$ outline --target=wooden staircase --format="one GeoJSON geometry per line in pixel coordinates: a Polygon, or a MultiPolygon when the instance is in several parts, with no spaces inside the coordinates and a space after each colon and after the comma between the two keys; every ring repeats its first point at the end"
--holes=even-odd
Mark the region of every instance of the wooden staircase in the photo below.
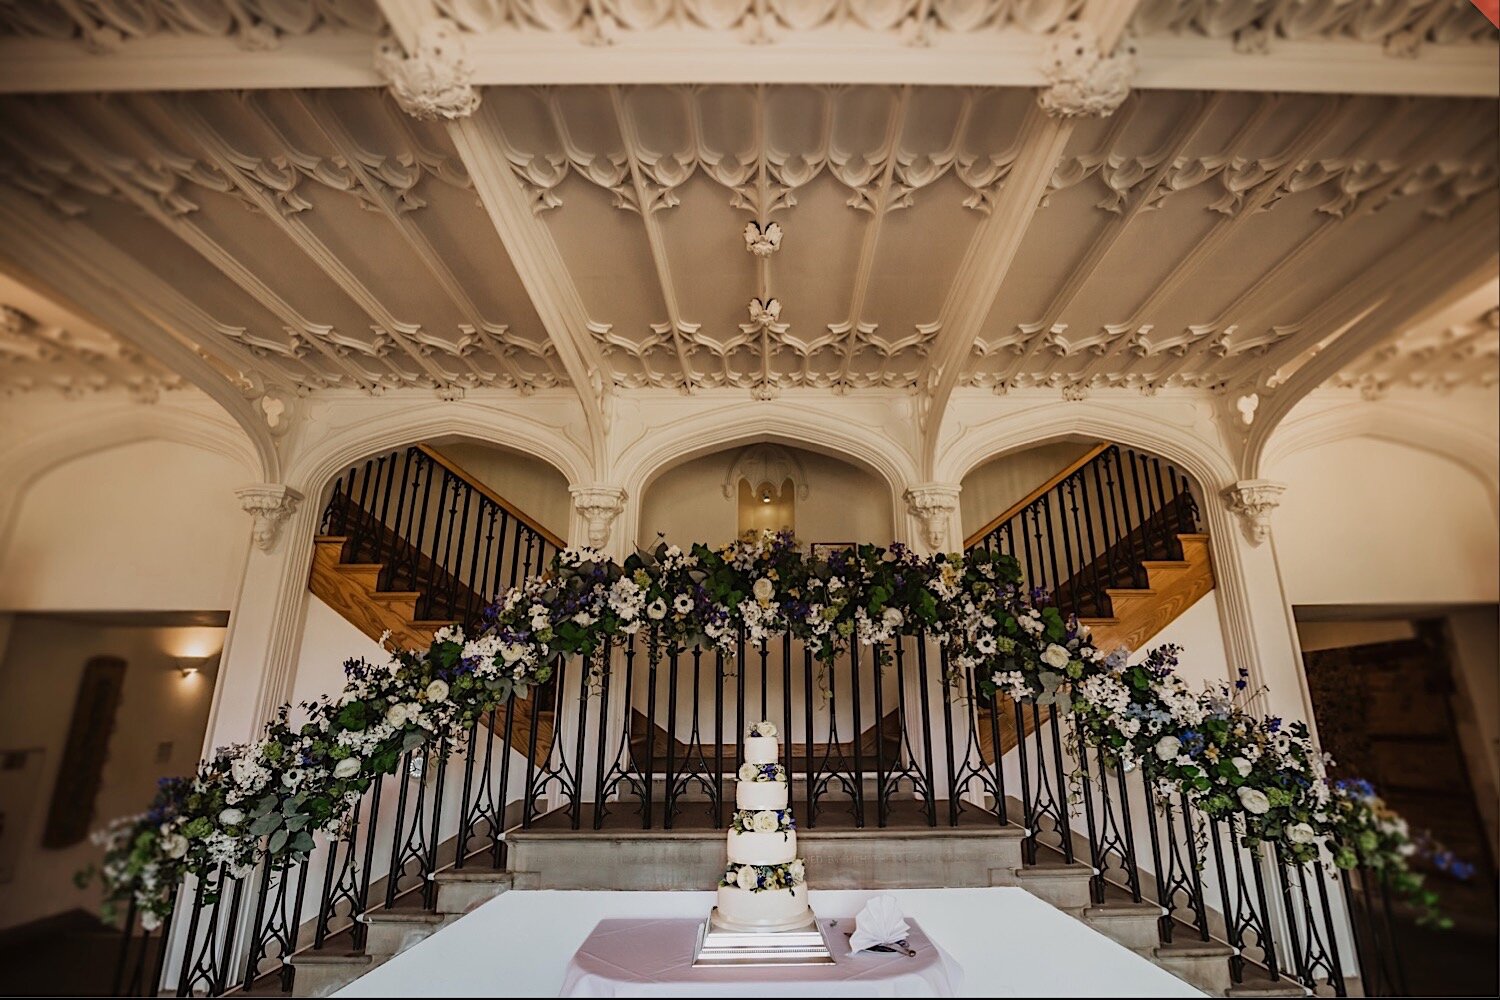
{"type": "MultiPolygon", "coordinates": [[[[324,521],[355,529],[346,534],[325,534],[316,536],[308,589],[371,639],[403,649],[428,647],[438,629],[461,623],[468,609],[483,607],[487,601],[369,512],[341,495],[333,497],[324,521]]],[[[536,732],[534,760],[542,765],[551,752],[554,730],[554,689],[545,685],[495,714],[495,731],[508,735],[511,746],[524,756],[532,745],[532,731],[536,732]]],[[[422,449],[455,475],[467,478],[463,471],[429,450],[422,449]]],[[[474,489],[495,496],[475,482],[474,489]]]]}
{"type": "MultiPolygon", "coordinates": [[[[1191,494],[1181,493],[1144,518],[1139,525],[1056,588],[1053,595],[1056,605],[1079,616],[1080,622],[1090,628],[1096,646],[1107,652],[1122,646],[1134,650],[1141,648],[1215,587],[1207,534],[1175,532],[1173,526],[1193,522],[1191,494]]],[[[1023,714],[1023,726],[1018,730],[1013,701],[1002,696],[993,726],[989,706],[976,707],[976,727],[981,754],[986,763],[994,762],[997,734],[1002,756],[1052,716],[1050,707],[1023,714]]],[[[998,525],[1002,525],[1102,454],[1109,446],[1103,442],[1058,473],[965,542],[971,548],[998,525]]]]}

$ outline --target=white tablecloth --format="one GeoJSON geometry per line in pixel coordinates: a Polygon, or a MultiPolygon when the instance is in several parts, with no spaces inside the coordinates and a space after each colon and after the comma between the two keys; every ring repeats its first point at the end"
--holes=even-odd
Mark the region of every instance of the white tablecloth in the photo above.
{"type": "Polygon", "coordinates": [[[571,998],[704,996],[855,997],[954,997],[963,975],[953,959],[928,939],[913,920],[908,944],[914,955],[866,952],[851,956],[846,932],[854,929],[853,919],[819,918],[835,963],[831,965],[735,968],[692,968],[693,957],[702,918],[662,919],[613,919],[600,921],[569,962],[559,996],[571,998]]]}
{"type": "MultiPolygon", "coordinates": [[[[1197,997],[1202,995],[1163,970],[1018,887],[884,890],[811,890],[809,904],[823,917],[853,918],[873,896],[892,894],[903,912],[949,953],[964,973],[958,995],[981,997],[1096,996],[1127,997],[1197,997]]],[[[557,996],[570,958],[602,918],[703,918],[715,904],[715,892],[511,891],[499,896],[378,967],[335,995],[346,997],[542,997],[557,996]]]]}

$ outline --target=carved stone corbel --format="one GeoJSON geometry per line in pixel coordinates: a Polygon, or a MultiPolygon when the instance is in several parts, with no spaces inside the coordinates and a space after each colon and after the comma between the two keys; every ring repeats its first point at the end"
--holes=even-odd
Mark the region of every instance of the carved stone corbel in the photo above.
{"type": "Polygon", "coordinates": [[[946,551],[950,548],[949,540],[953,512],[957,510],[961,485],[953,483],[928,483],[912,486],[905,491],[905,498],[909,513],[920,521],[923,527],[923,539],[933,552],[946,551]]]}
{"type": "Polygon", "coordinates": [[[387,82],[390,92],[402,110],[420,120],[468,118],[477,108],[482,97],[472,84],[473,71],[467,60],[467,50],[462,33],[456,24],[448,19],[436,18],[426,23],[419,29],[414,51],[408,54],[395,39],[385,38],[377,45],[374,62],[377,73],[387,82]]]}
{"type": "Polygon", "coordinates": [[[257,548],[267,552],[271,551],[279,537],[282,524],[295,513],[303,497],[299,492],[285,485],[267,483],[248,486],[235,491],[243,510],[252,515],[254,520],[252,538],[257,548]]]}
{"type": "Polygon", "coordinates": [[[1088,23],[1070,22],[1055,32],[1048,46],[1042,69],[1049,85],[1038,93],[1038,102],[1042,110],[1055,117],[1107,116],[1115,111],[1128,97],[1136,71],[1135,49],[1128,41],[1122,42],[1111,55],[1102,53],[1098,35],[1088,23]]]}
{"type": "Polygon", "coordinates": [[[623,511],[627,494],[623,488],[599,485],[569,487],[574,506],[578,514],[584,518],[587,526],[587,539],[589,546],[600,550],[609,543],[613,523],[623,511]]]}
{"type": "Polygon", "coordinates": [[[1252,545],[1259,546],[1269,537],[1271,514],[1280,503],[1280,499],[1286,488],[1285,484],[1262,479],[1238,481],[1223,490],[1221,496],[1228,510],[1240,518],[1245,536],[1252,545]]]}

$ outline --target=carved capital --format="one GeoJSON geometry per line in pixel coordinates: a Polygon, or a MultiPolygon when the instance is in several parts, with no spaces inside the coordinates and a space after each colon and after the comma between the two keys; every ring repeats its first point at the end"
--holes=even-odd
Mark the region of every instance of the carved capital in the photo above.
{"type": "Polygon", "coordinates": [[[1239,517],[1247,540],[1253,545],[1260,546],[1270,535],[1270,515],[1280,503],[1280,499],[1286,488],[1284,484],[1263,480],[1243,480],[1226,487],[1220,494],[1228,510],[1239,517]]]}
{"type": "Polygon", "coordinates": [[[602,548],[609,543],[613,522],[623,510],[627,494],[623,488],[599,485],[570,487],[574,508],[584,519],[587,525],[587,543],[594,548],[602,548]]]}
{"type": "Polygon", "coordinates": [[[905,491],[905,498],[909,513],[922,523],[924,541],[934,551],[946,551],[949,547],[949,537],[953,512],[957,510],[961,485],[953,483],[928,483],[912,486],[905,491]]]}
{"type": "Polygon", "coordinates": [[[466,47],[461,31],[451,20],[438,18],[425,23],[419,31],[414,51],[408,55],[394,39],[384,39],[376,47],[375,70],[387,83],[392,95],[401,109],[418,119],[456,119],[469,117],[479,105],[482,96],[472,85],[472,67],[468,64],[466,47]]]}
{"type": "Polygon", "coordinates": [[[1038,93],[1038,101],[1041,108],[1053,117],[1106,116],[1114,112],[1128,97],[1136,69],[1134,47],[1125,41],[1110,55],[1102,54],[1097,33],[1089,24],[1073,22],[1059,29],[1049,44],[1042,69],[1049,85],[1038,93]]]}
{"type": "Polygon", "coordinates": [[[253,516],[254,521],[252,538],[256,546],[263,551],[271,551],[279,536],[282,524],[295,513],[303,497],[298,491],[281,484],[257,484],[236,490],[242,509],[253,516]]]}

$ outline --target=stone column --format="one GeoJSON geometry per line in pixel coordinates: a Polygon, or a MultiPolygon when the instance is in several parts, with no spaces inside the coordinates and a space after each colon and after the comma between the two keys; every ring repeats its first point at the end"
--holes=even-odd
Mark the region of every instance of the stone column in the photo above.
{"type": "Polygon", "coordinates": [[[249,517],[252,540],[235,606],[231,610],[228,635],[221,657],[213,704],[205,738],[205,749],[254,738],[274,712],[291,694],[306,611],[312,540],[319,511],[303,503],[302,493],[283,484],[256,484],[235,491],[249,517]]]}
{"type": "Polygon", "coordinates": [[[1221,504],[1208,504],[1205,512],[1211,543],[1221,619],[1230,667],[1248,669],[1252,686],[1267,688],[1260,710],[1294,720],[1314,722],[1293,616],[1282,585],[1271,535],[1272,514],[1285,490],[1284,485],[1263,480],[1245,480],[1220,489],[1221,504]]]}
{"type": "Polygon", "coordinates": [[[916,522],[915,529],[909,533],[918,543],[917,548],[925,547],[928,552],[955,551],[962,548],[961,523],[958,516],[960,484],[933,482],[909,486],[904,495],[909,516],[916,522]]]}

